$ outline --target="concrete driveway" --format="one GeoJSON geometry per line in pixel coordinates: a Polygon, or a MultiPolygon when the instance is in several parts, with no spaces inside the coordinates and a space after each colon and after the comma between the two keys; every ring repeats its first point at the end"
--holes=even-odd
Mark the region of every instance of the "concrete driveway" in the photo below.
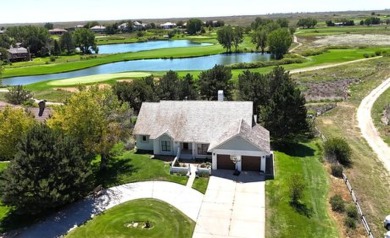
{"type": "Polygon", "coordinates": [[[248,238],[252,237],[261,238],[265,237],[265,186],[264,177],[255,172],[243,172],[238,176],[232,176],[233,171],[218,170],[214,171],[210,179],[208,187],[202,203],[194,233],[193,238],[217,238],[221,237],[248,238]]]}

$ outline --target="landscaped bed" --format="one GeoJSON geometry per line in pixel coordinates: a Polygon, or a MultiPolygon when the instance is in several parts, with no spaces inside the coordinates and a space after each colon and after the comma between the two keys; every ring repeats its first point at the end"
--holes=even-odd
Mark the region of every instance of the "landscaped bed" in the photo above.
{"type": "Polygon", "coordinates": [[[178,237],[182,238],[191,237],[196,223],[172,206],[164,202],[153,199],[139,199],[119,205],[99,215],[84,225],[70,232],[67,237],[71,238],[76,237],[135,237],[139,238],[146,237],[156,237],[160,238],[167,237],[178,237]]]}

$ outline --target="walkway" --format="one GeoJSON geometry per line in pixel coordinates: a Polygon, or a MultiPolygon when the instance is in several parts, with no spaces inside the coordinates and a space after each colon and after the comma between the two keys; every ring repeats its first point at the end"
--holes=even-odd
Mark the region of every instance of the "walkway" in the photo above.
{"type": "Polygon", "coordinates": [[[383,140],[380,136],[379,133],[375,127],[371,116],[371,112],[373,105],[380,95],[387,90],[390,86],[390,77],[380,85],[372,91],[369,95],[364,98],[359,106],[357,113],[357,117],[362,134],[364,138],[365,138],[369,145],[377,155],[379,159],[383,162],[385,168],[390,172],[390,148],[383,140]]]}
{"type": "Polygon", "coordinates": [[[213,175],[210,178],[207,190],[198,217],[193,237],[194,238],[265,238],[265,186],[264,177],[255,172],[243,172],[238,176],[232,175],[233,171],[223,170],[213,171],[213,175]]]}
{"type": "Polygon", "coordinates": [[[77,225],[82,224],[95,215],[124,202],[136,199],[147,198],[152,198],[164,201],[174,206],[196,222],[204,195],[195,190],[179,184],[168,182],[152,181],[150,182],[143,182],[131,183],[107,189],[103,195],[96,199],[88,198],[82,201],[76,203],[68,207],[62,211],[48,218],[44,221],[22,230],[16,237],[29,238],[35,237],[46,238],[51,238],[61,236],[77,225]]]}

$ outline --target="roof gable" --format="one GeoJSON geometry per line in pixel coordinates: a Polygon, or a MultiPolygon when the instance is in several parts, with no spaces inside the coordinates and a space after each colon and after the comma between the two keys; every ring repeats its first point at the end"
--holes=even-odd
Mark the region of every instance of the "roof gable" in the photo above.
{"type": "Polygon", "coordinates": [[[242,120],[248,124],[252,124],[252,110],[253,102],[211,101],[162,101],[159,103],[143,103],[134,129],[134,134],[143,135],[150,135],[151,138],[156,138],[164,132],[169,131],[171,136],[177,141],[203,143],[210,143],[226,132],[227,128],[235,122],[242,120]]]}

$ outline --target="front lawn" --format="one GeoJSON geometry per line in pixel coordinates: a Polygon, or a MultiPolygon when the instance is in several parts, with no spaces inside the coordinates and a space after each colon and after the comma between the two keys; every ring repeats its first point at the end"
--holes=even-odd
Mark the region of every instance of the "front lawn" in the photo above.
{"type": "Polygon", "coordinates": [[[275,153],[275,168],[276,174],[274,180],[270,180],[266,182],[266,237],[274,238],[279,237],[289,237],[292,235],[295,237],[338,237],[339,234],[334,221],[329,217],[327,208],[328,204],[328,197],[329,184],[326,172],[320,160],[320,156],[315,141],[307,144],[296,144],[281,148],[284,151],[279,151],[275,153]],[[300,205],[295,207],[290,205],[289,184],[293,174],[299,174],[303,176],[306,186],[303,198],[300,205]]]}
{"type": "Polygon", "coordinates": [[[167,237],[178,237],[182,238],[191,237],[195,227],[195,222],[186,216],[174,207],[164,202],[153,199],[137,199],[117,206],[103,213],[79,228],[69,233],[66,237],[72,238],[83,237],[103,237],[107,238],[112,237],[135,237],[139,238],[146,237],[156,237],[160,238],[167,237]],[[144,225],[148,221],[151,228],[144,228],[144,225]]]}
{"type": "MultiPolygon", "coordinates": [[[[186,176],[174,175],[176,174],[170,175],[169,170],[170,166],[168,162],[150,158],[150,155],[146,154],[137,154],[132,151],[126,151],[111,159],[105,172],[98,172],[96,180],[98,184],[102,184],[105,187],[110,187],[133,182],[146,181],[168,181],[178,183],[184,185],[187,183],[188,178],[186,176]]],[[[99,169],[98,163],[95,168],[99,169]]]]}
{"type": "Polygon", "coordinates": [[[209,181],[209,177],[199,177],[195,179],[193,184],[192,187],[194,189],[202,193],[202,194],[206,194],[204,193],[206,192],[209,181]]]}

